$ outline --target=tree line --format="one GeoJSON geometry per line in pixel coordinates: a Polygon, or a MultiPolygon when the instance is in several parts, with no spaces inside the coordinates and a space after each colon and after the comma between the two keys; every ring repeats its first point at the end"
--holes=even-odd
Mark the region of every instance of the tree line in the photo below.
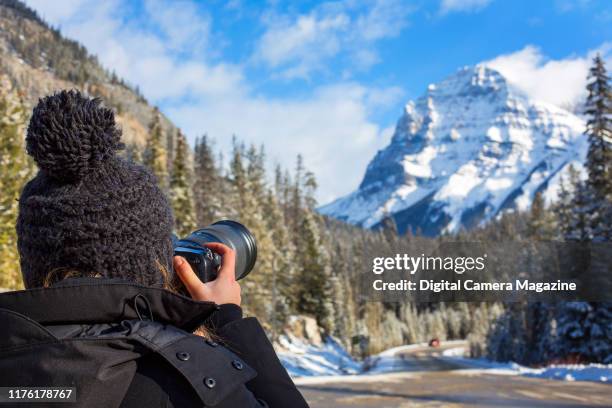
{"type": "MultiPolygon", "coordinates": [[[[571,357],[580,361],[609,361],[612,341],[611,308],[609,303],[573,302],[553,305],[540,302],[503,304],[499,303],[445,303],[369,302],[359,287],[360,275],[367,267],[364,255],[373,251],[390,252],[399,247],[416,249],[447,241],[462,242],[524,240],[610,241],[612,204],[610,136],[610,86],[603,62],[598,56],[590,73],[586,108],[589,149],[584,173],[573,167],[562,182],[558,200],[550,206],[545,205],[542,195],[537,193],[529,212],[508,212],[484,226],[468,231],[432,238],[409,234],[400,237],[391,217],[383,221],[378,231],[367,230],[324,217],[316,212],[316,180],[299,155],[292,170],[276,166],[272,172],[267,172],[268,160],[263,146],[247,145],[235,137],[227,157],[216,148],[214,140],[205,135],[196,139],[192,150],[181,130],[164,132],[159,111],[154,112],[145,147],[127,146],[125,158],[145,165],[153,172],[172,205],[177,235],[184,236],[219,219],[235,219],[245,224],[256,235],[259,251],[255,270],[242,282],[245,312],[258,317],[272,338],[278,337],[291,314],[313,315],[325,333],[336,337],[356,354],[368,354],[401,344],[427,341],[435,337],[442,340],[469,338],[472,355],[535,364],[571,357]]],[[[22,287],[15,236],[16,200],[24,183],[32,176],[35,169],[25,154],[23,137],[29,112],[17,90],[5,79],[0,84],[0,286],[14,288],[22,287]]]]}
{"type": "Polygon", "coordinates": [[[434,337],[442,339],[469,338],[473,355],[537,365],[556,359],[608,362],[612,355],[612,309],[610,303],[568,302],[553,305],[540,302],[501,304],[412,304],[404,302],[368,302],[358,285],[366,253],[391,251],[395,248],[417,248],[444,241],[464,242],[518,240],[550,240],[584,242],[608,242],[612,234],[611,113],[612,106],[609,80],[601,57],[597,56],[589,73],[585,111],[589,148],[583,172],[571,166],[561,182],[558,200],[550,206],[545,205],[541,192],[536,193],[530,211],[509,213],[483,227],[437,238],[398,234],[392,218],[385,219],[378,231],[368,231],[320,216],[316,211],[316,180],[298,155],[293,171],[277,166],[271,176],[266,175],[266,159],[264,146],[247,146],[236,138],[227,163],[210,138],[204,136],[196,140],[190,165],[190,152],[184,136],[178,130],[174,143],[164,143],[157,114],[150,128],[150,137],[141,159],[155,174],[172,201],[178,234],[186,235],[195,228],[223,218],[237,219],[249,227],[257,237],[260,255],[255,271],[243,282],[246,310],[260,318],[274,338],[291,314],[312,315],[327,334],[336,336],[346,345],[362,346],[365,339],[368,353],[404,343],[426,341],[434,337]]]}
{"type": "MultiPolygon", "coordinates": [[[[587,119],[585,132],[589,146],[583,173],[570,165],[567,178],[561,180],[559,199],[547,208],[541,194],[536,194],[529,213],[522,215],[523,221],[518,223],[516,215],[506,224],[506,228],[519,229],[521,233],[510,232],[513,236],[531,240],[552,240],[583,243],[609,243],[612,236],[612,95],[610,83],[602,58],[597,55],[589,72],[587,88],[588,94],[584,110],[587,119]]],[[[536,365],[553,361],[562,362],[595,362],[612,363],[612,302],[576,302],[549,303],[539,302],[508,304],[504,313],[491,325],[491,329],[473,342],[476,354],[502,361],[514,361],[525,364],[536,365]]],[[[591,265],[601,275],[597,278],[610,281],[612,277],[611,265],[609,261],[610,247],[605,245],[604,250],[608,256],[599,265],[591,265]]]]}

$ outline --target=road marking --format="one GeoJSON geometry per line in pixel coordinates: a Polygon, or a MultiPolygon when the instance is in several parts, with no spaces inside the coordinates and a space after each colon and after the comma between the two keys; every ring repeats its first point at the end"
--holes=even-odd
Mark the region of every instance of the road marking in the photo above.
{"type": "Polygon", "coordinates": [[[553,392],[553,395],[563,398],[565,398],[574,400],[582,402],[589,402],[589,399],[575,395],[573,395],[565,393],[557,392],[553,392]]]}
{"type": "Polygon", "coordinates": [[[518,392],[516,393],[535,399],[545,399],[548,397],[535,392],[524,390],[519,389],[515,391],[518,392]]]}

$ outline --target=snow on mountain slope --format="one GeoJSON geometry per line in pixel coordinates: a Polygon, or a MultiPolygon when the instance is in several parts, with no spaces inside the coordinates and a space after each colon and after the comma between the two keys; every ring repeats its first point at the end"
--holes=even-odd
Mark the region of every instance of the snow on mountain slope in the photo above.
{"type": "Polygon", "coordinates": [[[425,95],[407,104],[390,143],[385,149],[379,151],[369,164],[358,190],[320,208],[319,212],[365,227],[375,227],[386,215],[392,215],[402,233],[409,229],[431,235],[472,227],[488,220],[508,208],[528,209],[536,192],[542,191],[549,201],[556,194],[560,173],[572,162],[580,166],[584,159],[587,147],[582,119],[558,107],[531,100],[509,84],[499,72],[484,66],[466,67],[439,83],[430,85],[425,95]]]}

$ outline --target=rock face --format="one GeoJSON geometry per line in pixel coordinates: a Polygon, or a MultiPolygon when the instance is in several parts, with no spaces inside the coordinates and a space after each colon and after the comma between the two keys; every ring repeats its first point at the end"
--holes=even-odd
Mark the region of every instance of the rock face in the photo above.
{"type": "Polygon", "coordinates": [[[529,207],[536,192],[542,191],[546,199],[552,199],[557,192],[560,175],[571,163],[582,164],[587,147],[583,120],[567,111],[552,105],[533,101],[511,86],[499,72],[483,66],[463,68],[440,83],[430,85],[424,96],[407,104],[398,122],[390,144],[373,158],[357,191],[320,208],[321,213],[365,227],[376,228],[385,217],[393,216],[400,233],[419,230],[429,236],[475,226],[489,220],[505,210],[515,208],[523,210],[529,207]]]}
{"type": "Polygon", "coordinates": [[[322,345],[322,340],[319,327],[316,321],[313,317],[302,315],[293,315],[295,316],[290,316],[284,329],[284,334],[303,340],[307,343],[316,346],[322,345]]]}

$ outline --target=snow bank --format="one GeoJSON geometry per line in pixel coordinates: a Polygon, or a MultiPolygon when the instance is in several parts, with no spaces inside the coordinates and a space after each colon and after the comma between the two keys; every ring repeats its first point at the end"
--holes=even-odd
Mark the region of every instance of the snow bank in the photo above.
{"type": "Polygon", "coordinates": [[[535,378],[539,378],[555,380],[576,381],[612,382],[612,365],[595,364],[583,365],[553,365],[541,368],[531,368],[522,366],[515,363],[499,363],[484,361],[468,362],[471,367],[480,367],[461,370],[457,370],[458,373],[471,374],[517,375],[535,378]]]}
{"type": "Polygon", "coordinates": [[[584,365],[580,364],[568,365],[554,365],[538,368],[525,367],[513,362],[501,363],[483,359],[475,359],[464,357],[465,350],[461,347],[445,350],[440,358],[470,368],[456,371],[467,374],[477,374],[482,373],[500,375],[520,375],[528,377],[559,380],[572,381],[612,382],[612,364],[592,364],[584,365]]]}
{"type": "MultiPolygon", "coordinates": [[[[281,362],[293,378],[300,378],[296,382],[300,384],[319,383],[328,383],[336,381],[349,382],[359,382],[374,381],[382,375],[398,376],[398,379],[417,374],[415,372],[404,372],[410,361],[400,359],[399,354],[428,348],[427,343],[414,344],[391,348],[368,358],[363,364],[353,359],[345,349],[333,338],[328,338],[318,347],[291,335],[284,335],[279,338],[278,346],[282,351],[277,352],[281,362]]],[[[483,359],[474,359],[466,357],[465,341],[446,341],[444,345],[456,346],[441,351],[437,358],[453,363],[463,369],[453,371],[458,374],[519,375],[536,378],[570,381],[590,381],[612,383],[612,364],[566,365],[555,365],[539,368],[526,367],[512,362],[501,363],[483,359]]]]}
{"type": "Polygon", "coordinates": [[[585,381],[608,382],[612,382],[612,364],[605,365],[601,364],[591,364],[587,365],[554,365],[543,368],[535,369],[520,367],[519,371],[523,375],[530,377],[566,380],[569,381],[585,381]]]}
{"type": "Polygon", "coordinates": [[[277,353],[283,365],[292,377],[315,376],[335,376],[353,374],[361,373],[361,363],[355,361],[345,349],[334,338],[328,338],[319,346],[312,345],[294,336],[283,335],[279,338],[278,343],[279,348],[283,350],[277,353]]]}
{"type": "Polygon", "coordinates": [[[465,356],[467,351],[466,347],[457,347],[453,348],[447,349],[442,352],[442,356],[453,357],[463,357],[465,356]]]}

